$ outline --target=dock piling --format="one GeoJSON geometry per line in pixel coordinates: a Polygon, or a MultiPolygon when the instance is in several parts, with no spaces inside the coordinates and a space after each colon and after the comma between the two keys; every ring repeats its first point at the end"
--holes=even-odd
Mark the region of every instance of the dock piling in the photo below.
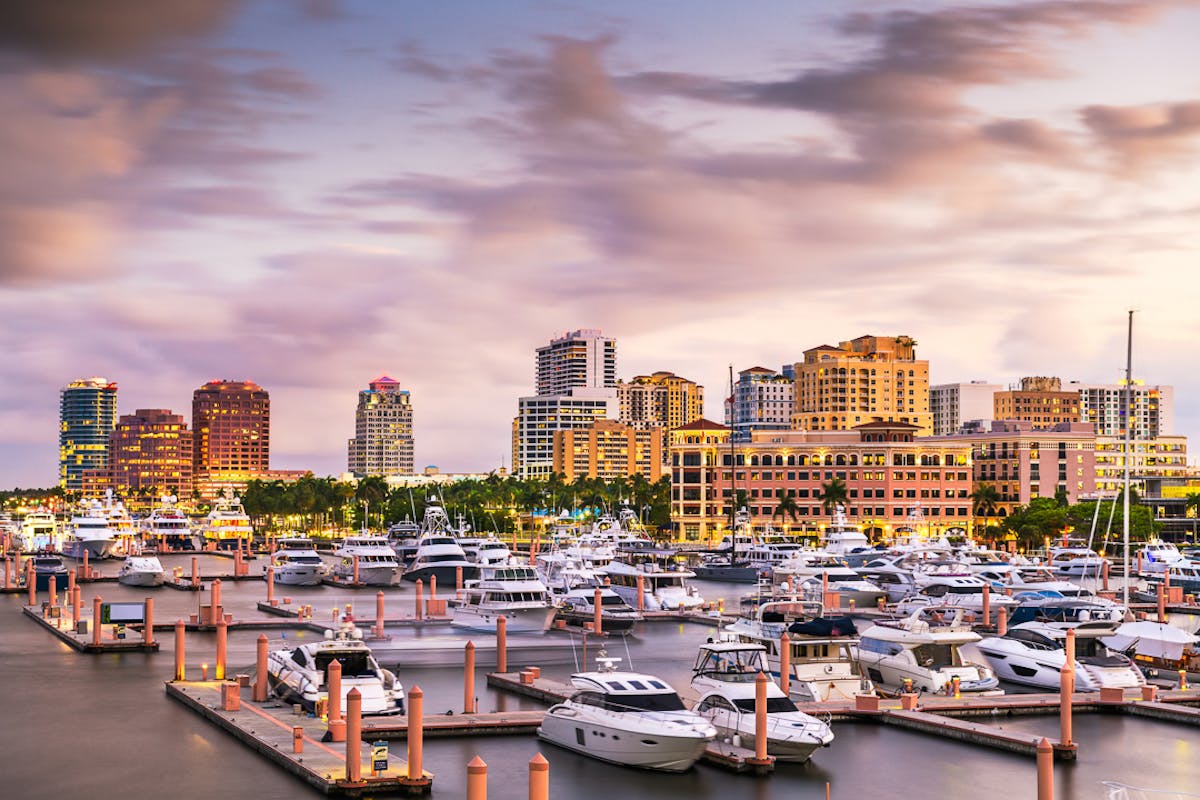
{"type": "Polygon", "coordinates": [[[1156,588],[1157,612],[1157,619],[1159,623],[1166,623],[1166,595],[1164,583],[1159,583],[1156,588]]]}
{"type": "Polygon", "coordinates": [[[423,619],[423,580],[418,579],[415,584],[415,619],[423,619]]]}
{"type": "Polygon", "coordinates": [[[789,694],[790,686],[790,678],[791,668],[790,661],[791,641],[786,630],[781,633],[779,642],[780,664],[780,676],[779,685],[781,690],[786,697],[789,694]]]}
{"type": "Polygon", "coordinates": [[[274,566],[268,566],[266,570],[266,597],[268,605],[275,606],[274,587],[274,566]]]}
{"type": "Polygon", "coordinates": [[[216,680],[220,681],[225,679],[226,671],[227,647],[227,640],[228,626],[223,616],[216,624],[216,659],[214,676],[216,680]]]}
{"type": "Polygon", "coordinates": [[[355,555],[353,558],[353,583],[357,586],[360,582],[360,569],[359,556],[355,555]]]}
{"type": "Polygon", "coordinates": [[[477,754],[467,766],[467,800],[487,800],[487,764],[477,754]]]}
{"type": "Polygon", "coordinates": [[[496,647],[497,653],[497,672],[502,673],[507,672],[507,619],[502,616],[497,621],[496,647]]]}
{"type": "Polygon", "coordinates": [[[100,623],[102,598],[96,595],[93,600],[92,638],[93,645],[98,647],[101,643],[101,631],[102,627],[100,623]]]}
{"type": "Polygon", "coordinates": [[[1037,748],[1037,800],[1054,800],[1053,775],[1053,748],[1048,739],[1043,737],[1040,741],[1037,748]]]}
{"type": "Polygon", "coordinates": [[[174,659],[175,663],[174,678],[175,681],[183,681],[186,679],[185,658],[185,640],[186,630],[184,621],[178,618],[174,626],[174,636],[175,646],[174,659]]]}
{"type": "Polygon", "coordinates": [[[528,766],[529,774],[529,791],[528,796],[529,800],[549,800],[549,763],[539,751],[530,761],[528,766]]]}
{"type": "Polygon", "coordinates": [[[602,626],[602,588],[595,586],[593,598],[593,629],[596,635],[603,635],[602,626]]]}
{"type": "Polygon", "coordinates": [[[991,617],[990,613],[991,609],[990,600],[990,584],[985,582],[982,588],[982,621],[984,625],[991,625],[991,617]]]}
{"type": "Polygon", "coordinates": [[[385,629],[384,621],[385,609],[385,596],[383,591],[378,591],[376,597],[376,610],[375,635],[378,638],[383,638],[385,635],[384,629],[385,629]]]}
{"type": "Polygon", "coordinates": [[[463,571],[462,566],[456,566],[456,593],[461,593],[464,587],[463,578],[463,571]]]}
{"type": "Polygon", "coordinates": [[[48,594],[49,606],[53,608],[53,607],[57,606],[57,580],[56,576],[52,575],[49,577],[48,588],[48,594]]]}
{"type": "Polygon", "coordinates": [[[72,624],[73,630],[78,630],[81,617],[81,588],[77,583],[73,589],[71,598],[72,610],[72,624]]]}
{"type": "Polygon", "coordinates": [[[475,692],[475,645],[469,640],[466,644],[464,650],[464,713],[468,714],[475,713],[475,706],[474,702],[475,692]]]}
{"type": "Polygon", "coordinates": [[[361,747],[362,743],[361,694],[357,688],[352,688],[346,698],[347,711],[346,720],[346,746],[345,755],[347,780],[352,783],[359,783],[361,779],[361,747]]]}
{"type": "Polygon", "coordinates": [[[997,632],[998,636],[1005,636],[1007,632],[1007,622],[1008,616],[1006,608],[1002,607],[998,609],[997,620],[997,632]]]}
{"type": "Polygon", "coordinates": [[[86,548],[83,552],[82,578],[90,580],[92,576],[89,564],[89,554],[86,548]]]}
{"type": "Polygon", "coordinates": [[[194,588],[199,588],[200,584],[200,579],[198,561],[198,556],[191,556],[191,586],[194,588]]]}
{"type": "Polygon", "coordinates": [[[768,680],[761,671],[756,675],[755,700],[755,761],[761,763],[767,760],[767,696],[766,688],[768,680]]]}
{"type": "Polygon", "coordinates": [[[68,570],[68,577],[67,594],[63,602],[67,604],[73,602],[75,588],[77,584],[75,568],[68,570]]]}
{"type": "Polygon", "coordinates": [[[408,730],[407,749],[408,771],[407,777],[411,781],[420,781],[423,776],[423,693],[419,686],[415,685],[409,690],[407,708],[408,730]]]}
{"type": "Polygon", "coordinates": [[[147,646],[151,646],[154,644],[153,619],[153,608],[154,602],[153,598],[147,597],[145,601],[145,615],[143,631],[143,643],[147,646]]]}
{"type": "Polygon", "coordinates": [[[644,612],[645,608],[644,575],[639,574],[637,577],[637,594],[636,592],[637,608],[637,612],[644,612]]]}
{"type": "Polygon", "coordinates": [[[303,741],[304,737],[303,732],[303,728],[299,726],[293,726],[293,752],[298,754],[303,752],[303,741]]]}
{"type": "Polygon", "coordinates": [[[328,730],[330,741],[337,742],[347,741],[347,726],[341,712],[342,690],[342,665],[334,659],[329,665],[327,672],[328,688],[328,730]]]}
{"type": "Polygon", "coordinates": [[[27,567],[26,572],[26,584],[28,591],[28,605],[32,607],[37,605],[36,578],[36,574],[34,568],[32,559],[26,562],[27,567]]]}
{"type": "Polygon", "coordinates": [[[260,634],[256,641],[256,670],[255,681],[251,698],[256,702],[262,703],[266,701],[268,696],[267,687],[268,654],[269,640],[265,634],[260,634]]]}

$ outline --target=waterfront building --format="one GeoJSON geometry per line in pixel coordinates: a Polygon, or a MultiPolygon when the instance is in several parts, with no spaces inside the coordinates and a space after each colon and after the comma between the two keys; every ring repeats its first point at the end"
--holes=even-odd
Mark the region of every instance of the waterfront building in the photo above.
{"type": "Polygon", "coordinates": [[[250,381],[213,380],[196,389],[193,395],[192,418],[193,440],[193,479],[208,485],[215,481],[240,481],[261,476],[269,470],[270,404],[268,391],[250,381]]]}
{"type": "Polygon", "coordinates": [[[915,425],[920,435],[932,434],[932,418],[929,411],[929,361],[915,358],[916,341],[907,336],[883,337],[870,335],[839,343],[837,347],[824,345],[804,351],[804,360],[794,365],[795,384],[793,428],[815,431],[847,430],[871,421],[893,421],[915,425]]]}
{"type": "Polygon", "coordinates": [[[368,389],[359,392],[355,418],[355,437],[348,441],[348,471],[359,477],[411,474],[415,473],[413,422],[413,410],[409,391],[401,389],[398,381],[386,376],[382,376],[370,382],[368,389]]]}
{"type": "Polygon", "coordinates": [[[1123,490],[1126,452],[1132,451],[1132,455],[1129,466],[1131,482],[1135,490],[1145,494],[1148,486],[1186,480],[1189,476],[1187,461],[1187,441],[1185,436],[1178,435],[1168,436],[1164,435],[1147,439],[1134,439],[1127,443],[1124,438],[1113,436],[1096,436],[1096,473],[1097,489],[1108,494],[1123,490]]]}
{"type": "Polygon", "coordinates": [[[547,345],[536,349],[535,393],[540,396],[568,395],[575,388],[612,388],[616,386],[616,340],[605,336],[600,329],[581,329],[566,333],[554,339],[547,345]]]}
{"type": "MultiPolygon", "coordinates": [[[[1130,437],[1137,439],[1151,439],[1174,434],[1174,417],[1173,386],[1147,385],[1142,381],[1135,380],[1129,388],[1128,403],[1132,409],[1133,429],[1130,437]]],[[[1115,384],[1090,384],[1071,382],[1068,388],[1079,393],[1079,420],[1094,424],[1098,436],[1123,438],[1125,434],[1125,416],[1122,412],[1126,402],[1126,387],[1123,380],[1115,384]]]]}
{"type": "Polygon", "coordinates": [[[725,404],[725,424],[733,429],[733,440],[742,442],[749,441],[753,431],[787,430],[791,428],[795,407],[794,395],[797,382],[790,376],[761,366],[739,371],[737,380],[734,384],[732,397],[725,404]]]}
{"type": "Polygon", "coordinates": [[[1080,422],[1080,397],[1078,391],[1063,391],[1060,377],[1023,377],[1019,383],[1005,391],[996,392],[994,397],[993,420],[1014,420],[1032,423],[1034,428],[1049,429],[1061,423],[1080,422]]]}
{"type": "Polygon", "coordinates": [[[117,384],[100,377],[73,380],[60,392],[59,469],[59,484],[65,491],[83,491],[84,473],[90,471],[104,472],[107,468],[109,437],[117,423],[117,384]]]}
{"type": "Polygon", "coordinates": [[[1094,495],[1097,489],[1097,439],[1090,423],[1060,422],[1047,429],[1030,420],[995,420],[986,428],[951,436],[933,437],[926,440],[932,444],[955,443],[968,447],[972,457],[972,477],[975,485],[986,483],[995,487],[999,496],[996,516],[1005,517],[1018,507],[1038,497],[1054,497],[1062,489],[1071,504],[1094,495]]]}
{"type": "Polygon", "coordinates": [[[657,481],[663,473],[662,433],[659,429],[639,430],[632,426],[613,420],[596,420],[584,428],[554,431],[552,472],[564,476],[564,481],[571,482],[580,477],[599,478],[609,481],[615,478],[641,474],[652,483],[657,481]]]}
{"type": "Polygon", "coordinates": [[[955,434],[960,432],[963,425],[972,422],[981,424],[989,422],[994,418],[994,393],[1003,390],[1003,386],[979,380],[966,383],[956,383],[942,384],[930,387],[930,410],[933,422],[933,435],[938,436],[955,434]]]}
{"type": "Polygon", "coordinates": [[[620,421],[640,431],[657,431],[660,439],[660,452],[665,460],[669,445],[668,434],[669,430],[702,417],[704,387],[692,381],[667,371],[659,371],[650,375],[636,376],[628,382],[618,381],[616,386],[620,421]]]}
{"type": "Polygon", "coordinates": [[[184,417],[166,409],[137,409],[134,414],[121,416],[109,440],[109,463],[107,473],[109,485],[120,495],[156,497],[168,494],[181,498],[189,498],[192,490],[193,451],[192,434],[184,417]]]}
{"type": "Polygon", "coordinates": [[[888,539],[919,515],[925,522],[918,534],[936,536],[957,529],[968,530],[971,517],[971,476],[969,443],[916,437],[918,426],[902,422],[876,421],[837,431],[754,431],[749,442],[729,442],[732,429],[707,420],[699,420],[671,432],[672,519],[677,535],[687,540],[718,540],[728,529],[731,506],[738,490],[745,490],[746,503],[756,523],[796,533],[816,535],[832,522],[832,513],[823,507],[824,487],[840,480],[846,488],[845,512],[850,523],[877,538],[888,539]],[[781,513],[780,505],[794,505],[795,518],[789,509],[781,513]]]}

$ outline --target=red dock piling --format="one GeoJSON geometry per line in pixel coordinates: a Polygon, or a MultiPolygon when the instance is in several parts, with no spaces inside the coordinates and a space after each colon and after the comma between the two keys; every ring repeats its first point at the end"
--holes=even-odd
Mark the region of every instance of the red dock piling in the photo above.
{"type": "Polygon", "coordinates": [[[341,714],[342,690],[342,665],[336,661],[331,661],[327,672],[328,688],[328,729],[331,741],[336,742],[346,741],[347,735],[347,725],[341,714]]]}
{"type": "Polygon", "coordinates": [[[408,770],[407,778],[411,781],[421,780],[423,776],[423,692],[415,684],[408,694],[407,712],[408,728],[407,750],[408,770]]]}
{"type": "Polygon", "coordinates": [[[227,638],[228,626],[223,615],[216,625],[216,659],[214,676],[216,680],[220,681],[225,679],[226,671],[227,647],[227,638]]]}
{"type": "Polygon", "coordinates": [[[479,756],[475,756],[467,766],[467,800],[487,800],[487,764],[479,756]]]}
{"type": "Polygon", "coordinates": [[[174,656],[175,662],[175,675],[174,680],[183,682],[186,678],[185,659],[185,640],[186,630],[184,620],[178,619],[175,624],[174,628],[175,650],[174,656]]]}
{"type": "Polygon", "coordinates": [[[385,634],[384,616],[385,614],[385,596],[383,591],[378,591],[376,597],[376,611],[375,634],[377,638],[383,638],[385,634]]]}
{"type": "Polygon", "coordinates": [[[502,673],[507,672],[507,619],[502,616],[497,619],[497,636],[496,640],[497,658],[497,672],[502,673]]]}
{"type": "Polygon", "coordinates": [[[464,650],[464,713],[470,714],[476,712],[474,700],[475,694],[475,647],[472,641],[467,641],[464,650]]]}
{"type": "Polygon", "coordinates": [[[154,599],[148,597],[145,601],[145,615],[143,631],[143,644],[150,647],[154,644],[153,619],[153,611],[154,599]]]}
{"type": "Polygon", "coordinates": [[[1046,738],[1042,738],[1037,747],[1037,800],[1054,800],[1053,773],[1053,747],[1046,738]]]}
{"type": "Polygon", "coordinates": [[[790,677],[791,669],[790,660],[791,640],[786,630],[781,634],[779,642],[780,664],[780,678],[779,685],[782,692],[787,696],[790,689],[790,677]]]}
{"type": "Polygon", "coordinates": [[[530,761],[528,766],[529,774],[529,800],[549,800],[549,763],[539,751],[530,761]]]}
{"type": "Polygon", "coordinates": [[[267,678],[268,666],[268,654],[269,640],[265,634],[260,634],[256,641],[256,672],[255,681],[252,693],[252,699],[256,702],[266,702],[268,695],[268,682],[267,678]]]}
{"type": "Polygon", "coordinates": [[[361,781],[361,759],[362,725],[361,713],[362,705],[361,694],[357,688],[352,688],[346,698],[347,713],[346,720],[346,746],[345,755],[347,780],[352,783],[357,783],[361,781]]]}

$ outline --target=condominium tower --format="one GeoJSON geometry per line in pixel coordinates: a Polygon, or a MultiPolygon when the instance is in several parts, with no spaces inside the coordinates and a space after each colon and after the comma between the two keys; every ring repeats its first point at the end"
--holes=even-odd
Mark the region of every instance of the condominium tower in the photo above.
{"type": "Polygon", "coordinates": [[[994,393],[1004,390],[1001,385],[980,381],[972,381],[968,383],[943,384],[930,387],[930,410],[933,421],[933,436],[952,435],[959,432],[965,422],[986,423],[994,418],[994,393]]]}
{"type": "Polygon", "coordinates": [[[192,412],[194,445],[193,474],[195,480],[252,478],[267,472],[269,468],[270,404],[268,392],[253,382],[241,381],[213,380],[194,391],[192,412]]]}
{"type": "Polygon", "coordinates": [[[193,437],[184,416],[165,409],[139,409],[133,414],[121,416],[110,438],[108,474],[109,484],[116,492],[133,495],[159,495],[169,494],[184,498],[189,497],[192,490],[193,458],[193,437]]]}
{"type": "MultiPolygon", "coordinates": [[[[1174,434],[1174,415],[1173,386],[1147,385],[1140,381],[1134,381],[1129,388],[1129,404],[1132,410],[1133,428],[1130,437],[1136,439],[1153,439],[1174,434]]],[[[1071,382],[1068,388],[1079,393],[1079,420],[1094,424],[1098,436],[1121,437],[1125,436],[1125,416],[1122,412],[1125,403],[1126,387],[1123,381],[1116,384],[1090,384],[1071,382]]]]}
{"type": "Polygon", "coordinates": [[[550,344],[536,349],[535,392],[540,396],[565,395],[575,388],[588,387],[592,388],[611,387],[616,386],[616,344],[613,338],[604,336],[602,331],[595,329],[580,329],[551,340],[550,344]]]}
{"type": "Polygon", "coordinates": [[[1080,422],[1080,396],[1077,391],[1063,391],[1060,377],[1023,377],[1018,384],[1005,391],[994,393],[994,419],[1030,422],[1035,429],[1051,429],[1060,423],[1080,422]]]}
{"type": "Polygon", "coordinates": [[[764,367],[754,367],[738,372],[738,380],[734,383],[731,401],[726,403],[725,414],[727,426],[731,428],[734,442],[746,442],[750,440],[752,430],[787,430],[791,428],[795,405],[794,399],[795,385],[792,377],[764,367]]]}
{"type": "Polygon", "coordinates": [[[355,437],[348,441],[348,471],[359,477],[372,476],[405,475],[415,474],[413,424],[413,412],[409,390],[400,389],[399,382],[387,376],[382,376],[370,382],[368,389],[359,392],[355,418],[355,437]]]}
{"type": "Polygon", "coordinates": [[[109,437],[117,423],[117,384],[100,377],[73,380],[60,392],[59,469],[59,484],[65,491],[80,491],[83,487],[83,476],[86,471],[107,469],[109,437]]]}

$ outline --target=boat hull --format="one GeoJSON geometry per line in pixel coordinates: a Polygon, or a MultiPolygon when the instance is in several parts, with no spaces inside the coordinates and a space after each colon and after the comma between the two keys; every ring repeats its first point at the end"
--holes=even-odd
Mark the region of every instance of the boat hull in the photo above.
{"type": "Polygon", "coordinates": [[[68,540],[64,545],[64,554],[72,558],[82,560],[86,551],[89,560],[104,559],[112,556],[116,541],[111,539],[97,539],[93,540],[68,540]]]}
{"type": "Polygon", "coordinates": [[[549,629],[556,612],[555,607],[511,609],[489,609],[472,606],[455,605],[451,609],[451,625],[460,628],[488,632],[495,632],[497,628],[497,620],[501,617],[506,618],[506,630],[510,633],[543,633],[549,629]]]}
{"type": "Polygon", "coordinates": [[[274,579],[276,584],[288,586],[313,586],[320,585],[324,577],[324,571],[317,565],[308,566],[275,566],[274,579]]]}
{"type": "MultiPolygon", "coordinates": [[[[637,616],[629,616],[613,617],[602,614],[601,624],[603,632],[623,635],[630,633],[640,620],[637,616]]],[[[559,615],[569,627],[581,628],[594,622],[594,615],[589,613],[572,611],[560,611],[559,615]]]]}
{"type": "Polygon", "coordinates": [[[573,709],[556,706],[549,710],[537,732],[540,739],[602,761],[637,768],[670,772],[687,771],[704,752],[709,740],[698,736],[668,736],[657,733],[633,732],[570,716],[573,709]]]}
{"type": "MultiPolygon", "coordinates": [[[[403,574],[403,580],[413,582],[420,580],[428,585],[431,578],[436,577],[438,583],[444,587],[457,585],[457,573],[458,565],[450,566],[425,566],[411,569],[403,574]]],[[[479,570],[477,565],[462,566],[462,581],[472,580],[478,578],[479,570]]]]}
{"type": "Polygon", "coordinates": [[[163,572],[132,572],[130,573],[123,573],[118,575],[118,582],[123,585],[139,587],[154,587],[161,586],[165,580],[165,576],[163,572]]]}
{"type": "MultiPolygon", "coordinates": [[[[375,586],[393,586],[399,581],[399,570],[398,566],[386,567],[372,567],[360,565],[358,572],[358,583],[362,585],[375,586]]],[[[354,581],[354,573],[352,569],[345,570],[339,569],[335,571],[335,575],[340,581],[354,581]]]]}
{"type": "Polygon", "coordinates": [[[690,568],[694,575],[695,579],[739,583],[757,583],[760,573],[759,569],[753,566],[705,565],[701,564],[690,568]]]}

